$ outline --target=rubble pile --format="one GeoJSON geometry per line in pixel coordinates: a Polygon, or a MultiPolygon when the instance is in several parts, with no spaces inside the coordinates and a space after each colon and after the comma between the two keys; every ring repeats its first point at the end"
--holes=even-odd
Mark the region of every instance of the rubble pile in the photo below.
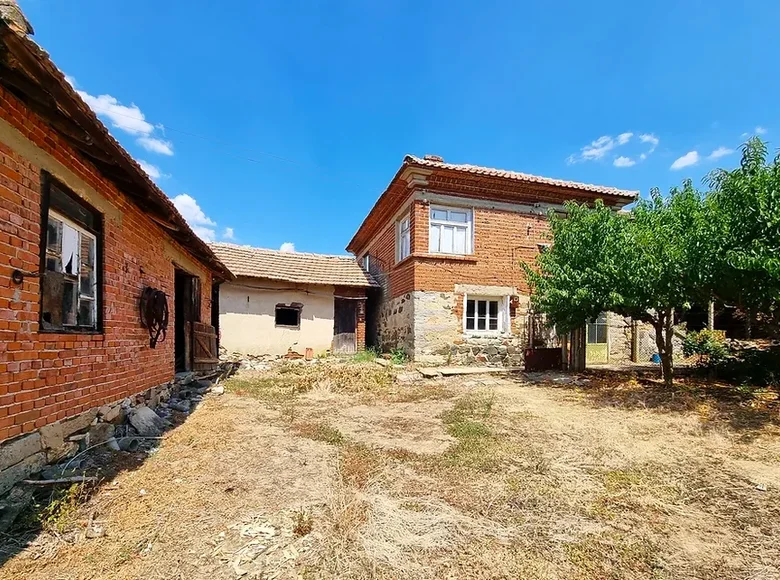
{"type": "Polygon", "coordinates": [[[37,486],[95,481],[107,452],[152,452],[158,445],[164,431],[181,422],[194,410],[207,394],[219,395],[225,392],[218,380],[234,371],[234,364],[225,364],[216,372],[201,378],[194,373],[177,373],[173,381],[150,389],[118,402],[89,410],[74,417],[43,426],[39,430],[4,443],[0,448],[0,533],[8,529],[33,498],[33,489],[37,486]]]}

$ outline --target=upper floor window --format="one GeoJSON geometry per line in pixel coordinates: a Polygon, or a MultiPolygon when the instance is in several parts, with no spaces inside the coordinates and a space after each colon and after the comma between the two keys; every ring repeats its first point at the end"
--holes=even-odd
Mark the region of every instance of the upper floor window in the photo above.
{"type": "Polygon", "coordinates": [[[397,224],[397,234],[396,238],[397,242],[397,261],[401,261],[410,255],[410,216],[406,214],[397,224]]]}
{"type": "Polygon", "coordinates": [[[99,256],[102,220],[99,213],[85,204],[60,184],[44,176],[43,198],[48,207],[44,219],[41,249],[43,266],[40,326],[42,330],[55,331],[93,331],[98,329],[99,323],[98,311],[99,293],[99,256]]]}
{"type": "Polygon", "coordinates": [[[429,253],[460,254],[458,255],[472,254],[472,211],[467,209],[439,207],[430,207],[429,253]]]}

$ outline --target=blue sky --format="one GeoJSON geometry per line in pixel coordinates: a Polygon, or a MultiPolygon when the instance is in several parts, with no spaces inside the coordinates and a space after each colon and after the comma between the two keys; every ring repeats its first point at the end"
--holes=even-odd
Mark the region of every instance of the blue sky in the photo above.
{"type": "Polygon", "coordinates": [[[452,162],[477,164],[648,192],[654,185],[664,190],[690,176],[697,184],[712,167],[736,165],[739,145],[756,131],[771,143],[780,126],[780,76],[777,69],[776,27],[780,19],[780,3],[773,1],[696,0],[645,2],[471,2],[449,1],[338,2],[171,0],[115,2],[93,0],[18,0],[36,31],[35,36],[127,149],[145,165],[203,237],[273,248],[292,242],[297,250],[344,254],[344,248],[407,154],[437,154],[452,162]]]}

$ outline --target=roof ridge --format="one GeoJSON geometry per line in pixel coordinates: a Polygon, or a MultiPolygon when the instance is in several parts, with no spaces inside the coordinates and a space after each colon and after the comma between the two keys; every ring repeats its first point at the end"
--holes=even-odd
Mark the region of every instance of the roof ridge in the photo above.
{"type": "Polygon", "coordinates": [[[340,255],[311,252],[298,252],[300,251],[287,252],[276,249],[253,246],[249,244],[239,244],[228,242],[210,242],[209,246],[226,246],[238,249],[249,249],[255,251],[261,251],[270,252],[275,254],[296,256],[308,256],[343,259],[353,261],[357,261],[355,256],[348,254],[344,254],[340,255]]]}
{"type": "Polygon", "coordinates": [[[496,177],[513,178],[526,181],[576,189],[625,197],[632,197],[636,198],[640,195],[638,190],[626,190],[614,187],[542,176],[518,171],[464,163],[454,163],[429,159],[411,154],[405,154],[404,163],[411,163],[424,166],[465,171],[470,173],[481,174],[496,177]]]}

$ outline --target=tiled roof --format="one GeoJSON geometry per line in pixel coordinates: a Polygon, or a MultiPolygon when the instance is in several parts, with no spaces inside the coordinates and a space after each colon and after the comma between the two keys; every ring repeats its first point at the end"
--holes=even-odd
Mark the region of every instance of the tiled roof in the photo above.
{"type": "Polygon", "coordinates": [[[235,276],[253,277],[285,281],[296,283],[362,287],[379,286],[372,277],[363,270],[354,257],[280,251],[226,243],[214,243],[209,246],[235,276]]]}
{"type": "Polygon", "coordinates": [[[640,195],[638,191],[621,190],[616,188],[555,179],[517,172],[467,164],[454,164],[428,158],[421,158],[411,155],[407,155],[403,163],[426,167],[459,171],[479,175],[509,179],[531,183],[536,183],[568,188],[621,197],[636,198],[640,195]]]}

